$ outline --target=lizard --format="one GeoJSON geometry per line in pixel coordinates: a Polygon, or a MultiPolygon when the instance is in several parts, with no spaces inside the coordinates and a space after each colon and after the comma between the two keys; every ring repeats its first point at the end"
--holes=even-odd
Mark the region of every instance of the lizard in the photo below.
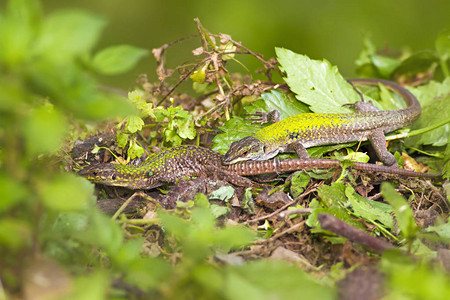
{"type": "Polygon", "coordinates": [[[394,82],[378,79],[354,79],[348,81],[352,84],[375,85],[381,83],[389,89],[402,97],[408,106],[403,109],[381,111],[369,102],[361,101],[351,105],[355,107],[356,112],[348,114],[336,113],[307,113],[295,115],[258,130],[253,136],[246,137],[231,144],[223,159],[223,163],[228,165],[247,160],[266,160],[275,156],[280,152],[296,152],[299,158],[305,159],[309,157],[306,148],[323,145],[369,140],[374,148],[379,159],[387,166],[398,167],[395,157],[387,150],[386,141],[384,134],[405,126],[411,123],[421,115],[421,105],[411,92],[394,82]]]}
{"type": "MultiPolygon", "coordinates": [[[[151,155],[139,166],[107,163],[94,164],[80,170],[78,174],[95,183],[132,189],[151,189],[167,183],[174,183],[179,179],[194,176],[220,176],[232,183],[239,186],[255,186],[254,182],[242,176],[284,172],[307,169],[326,169],[342,167],[340,161],[331,159],[277,159],[261,161],[249,161],[228,165],[222,165],[222,155],[212,150],[200,146],[184,145],[167,149],[151,155]]],[[[369,172],[378,172],[398,175],[430,178],[439,176],[439,174],[422,173],[379,165],[364,163],[355,163],[349,168],[369,172]]]]}

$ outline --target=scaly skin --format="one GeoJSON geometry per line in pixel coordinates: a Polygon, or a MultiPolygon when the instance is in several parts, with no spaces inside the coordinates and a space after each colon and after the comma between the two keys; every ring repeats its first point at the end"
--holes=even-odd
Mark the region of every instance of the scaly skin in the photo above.
{"type": "MultiPolygon", "coordinates": [[[[92,165],[81,170],[78,174],[93,182],[106,185],[126,187],[130,189],[151,189],[166,183],[173,183],[182,178],[193,176],[207,176],[222,177],[234,184],[242,186],[259,186],[250,180],[240,176],[249,175],[257,175],[271,173],[285,172],[306,169],[319,169],[340,168],[341,164],[338,160],[324,159],[296,159],[256,161],[243,162],[231,165],[222,165],[222,155],[209,149],[197,146],[177,146],[152,155],[144,162],[138,166],[113,164],[109,163],[92,165]]],[[[421,173],[401,169],[371,164],[356,163],[349,168],[371,172],[377,172],[407,176],[432,178],[440,175],[421,173]]]]}
{"type": "Polygon", "coordinates": [[[233,164],[240,161],[253,160],[264,160],[272,158],[280,152],[296,151],[300,158],[309,158],[305,149],[310,147],[329,144],[334,144],[365,140],[369,139],[374,147],[380,160],[387,165],[395,165],[396,161],[392,154],[387,151],[384,133],[390,132],[411,123],[419,117],[421,110],[419,102],[408,90],[393,82],[376,79],[355,79],[349,81],[354,84],[371,85],[383,84],[389,89],[400,95],[407,104],[407,108],[387,111],[379,111],[372,105],[366,102],[359,102],[355,104],[357,111],[351,114],[341,114],[307,113],[293,116],[261,129],[252,136],[233,143],[224,157],[223,164],[233,164]]]}

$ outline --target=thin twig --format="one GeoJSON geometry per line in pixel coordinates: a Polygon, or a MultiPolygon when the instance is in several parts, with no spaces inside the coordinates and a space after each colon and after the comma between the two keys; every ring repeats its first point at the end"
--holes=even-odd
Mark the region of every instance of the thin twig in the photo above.
{"type": "Polygon", "coordinates": [[[159,100],[156,106],[157,106],[161,105],[164,100],[183,82],[202,64],[206,62],[209,58],[205,58],[194,66],[190,71],[183,75],[183,76],[168,92],[160,101],[159,100]]]}
{"type": "Polygon", "coordinates": [[[299,228],[303,226],[306,222],[306,220],[304,220],[300,222],[277,234],[267,239],[263,240],[259,240],[254,242],[256,244],[268,243],[273,241],[285,235],[295,231],[299,228]]]}
{"type": "Polygon", "coordinates": [[[278,216],[280,219],[284,219],[288,216],[296,214],[300,214],[311,213],[313,209],[311,208],[301,208],[299,209],[295,209],[282,211],[278,216]]]}
{"type": "Polygon", "coordinates": [[[306,191],[298,196],[293,200],[275,211],[267,215],[250,220],[249,219],[248,221],[241,223],[245,225],[253,223],[270,218],[278,214],[297,202],[298,201],[306,196],[311,193],[317,190],[318,189],[314,188],[307,191],[306,191]]]}
{"type": "Polygon", "coordinates": [[[381,254],[387,250],[395,247],[389,243],[370,235],[363,231],[355,228],[352,226],[342,221],[330,214],[322,213],[318,213],[318,219],[322,228],[344,237],[350,240],[366,247],[372,250],[377,253],[381,254]]]}
{"type": "Polygon", "coordinates": [[[143,197],[143,192],[141,191],[137,191],[139,192],[136,192],[125,201],[121,206],[115,213],[112,217],[112,220],[116,220],[117,218],[125,209],[135,197],[139,196],[143,197]]]}

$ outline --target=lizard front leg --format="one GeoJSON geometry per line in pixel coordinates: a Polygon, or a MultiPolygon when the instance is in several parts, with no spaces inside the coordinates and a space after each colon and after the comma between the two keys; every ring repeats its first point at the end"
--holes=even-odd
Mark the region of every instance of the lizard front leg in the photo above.
{"type": "Polygon", "coordinates": [[[269,112],[258,111],[252,114],[246,114],[246,119],[252,121],[252,123],[258,123],[261,125],[268,123],[272,124],[280,121],[281,119],[280,112],[277,110],[273,110],[269,112]]]}
{"type": "Polygon", "coordinates": [[[384,164],[388,166],[397,167],[398,169],[398,164],[393,154],[392,154],[387,150],[386,139],[384,133],[382,129],[375,129],[368,135],[368,139],[371,143],[378,157],[384,164]]]}
{"type": "Polygon", "coordinates": [[[287,148],[288,152],[293,152],[297,153],[298,157],[301,159],[308,159],[309,157],[309,155],[306,149],[300,141],[296,141],[289,144],[287,148]]]}

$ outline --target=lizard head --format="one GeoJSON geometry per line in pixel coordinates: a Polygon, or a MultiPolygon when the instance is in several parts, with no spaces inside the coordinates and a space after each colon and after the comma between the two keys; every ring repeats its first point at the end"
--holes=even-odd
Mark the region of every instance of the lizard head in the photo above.
{"type": "Polygon", "coordinates": [[[264,159],[264,146],[262,142],[254,137],[250,136],[242,139],[238,141],[232,143],[228,151],[223,158],[223,164],[227,165],[236,163],[240,161],[253,160],[259,160],[264,159]]]}
{"type": "Polygon", "coordinates": [[[79,171],[78,174],[92,182],[112,186],[118,186],[133,189],[147,188],[148,183],[136,180],[135,172],[131,166],[123,166],[118,164],[106,163],[97,164],[86,167],[79,171]]]}

